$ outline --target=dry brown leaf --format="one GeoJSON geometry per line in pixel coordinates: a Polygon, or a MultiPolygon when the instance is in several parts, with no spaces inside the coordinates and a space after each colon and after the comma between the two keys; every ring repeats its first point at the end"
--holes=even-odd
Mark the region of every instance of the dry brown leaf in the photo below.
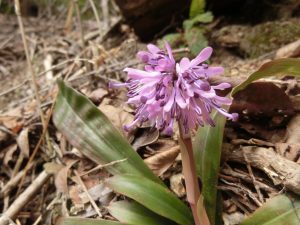
{"type": "Polygon", "coordinates": [[[299,144],[300,142],[300,115],[296,115],[298,116],[293,117],[290,122],[289,122],[287,126],[286,137],[286,143],[291,144],[299,144]]]}
{"type": "Polygon", "coordinates": [[[81,188],[80,190],[79,185],[73,185],[70,187],[69,194],[69,195],[72,201],[75,205],[79,204],[83,204],[82,201],[82,200],[79,195],[80,195],[81,191],[81,188]]]}
{"type": "Polygon", "coordinates": [[[108,117],[115,127],[117,127],[123,134],[123,126],[132,122],[134,118],[135,117],[131,114],[125,111],[121,108],[118,108],[109,104],[108,100],[105,99],[98,108],[108,117]]]}
{"type": "Polygon", "coordinates": [[[157,176],[161,176],[164,172],[168,170],[168,169],[174,162],[180,151],[179,146],[175,146],[168,150],[164,151],[161,152],[144,160],[144,161],[148,166],[157,176]]]}
{"type": "Polygon", "coordinates": [[[43,165],[46,172],[50,174],[56,174],[66,166],[63,166],[63,165],[52,162],[48,162],[50,163],[46,163],[43,165]]]}
{"type": "Polygon", "coordinates": [[[3,163],[5,164],[3,165],[8,165],[8,164],[12,159],[14,153],[17,149],[17,144],[13,144],[9,146],[2,151],[6,152],[4,158],[3,163]]]}
{"type": "Polygon", "coordinates": [[[24,128],[20,133],[18,137],[17,138],[17,143],[19,147],[21,152],[24,156],[28,158],[29,157],[30,149],[29,144],[28,133],[29,129],[28,128],[24,128]]]}
{"type": "Polygon", "coordinates": [[[95,104],[99,104],[108,93],[108,91],[102,88],[100,88],[95,90],[88,96],[95,104]]]}
{"type": "Polygon", "coordinates": [[[68,164],[68,165],[64,167],[59,171],[55,177],[55,185],[58,192],[63,192],[61,193],[67,194],[68,192],[68,187],[67,183],[68,173],[70,169],[77,161],[78,160],[71,160],[68,164]]]}
{"type": "Polygon", "coordinates": [[[23,125],[22,117],[22,113],[20,108],[16,108],[14,109],[9,111],[4,114],[0,115],[0,124],[1,124],[11,131],[12,133],[16,134],[22,129],[23,125]]]}
{"type": "Polygon", "coordinates": [[[159,135],[159,131],[157,129],[151,128],[147,127],[149,128],[143,128],[138,130],[141,130],[141,134],[136,137],[135,137],[134,141],[132,145],[133,148],[137,150],[139,148],[143,146],[145,146],[153,143],[158,140],[159,135]]]}
{"type": "Polygon", "coordinates": [[[183,182],[184,178],[182,174],[180,173],[181,174],[176,174],[171,176],[170,179],[170,188],[178,197],[182,197],[185,196],[186,192],[183,182]]]}

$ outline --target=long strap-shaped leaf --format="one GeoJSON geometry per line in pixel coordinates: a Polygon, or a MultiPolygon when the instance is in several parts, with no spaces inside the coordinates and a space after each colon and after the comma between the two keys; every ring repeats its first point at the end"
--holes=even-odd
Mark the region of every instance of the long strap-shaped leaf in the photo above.
{"type": "Polygon", "coordinates": [[[61,223],[58,224],[61,225],[129,225],[129,224],[117,222],[118,221],[113,221],[98,219],[79,218],[73,217],[66,217],[68,218],[64,218],[61,223]]]}
{"type": "Polygon", "coordinates": [[[198,176],[200,176],[202,183],[202,193],[206,210],[212,225],[217,224],[218,219],[216,215],[218,206],[217,197],[217,187],[220,163],[224,129],[226,118],[218,113],[213,111],[212,117],[216,125],[215,127],[206,126],[198,129],[197,134],[193,143],[193,147],[198,176]]]}
{"type": "Polygon", "coordinates": [[[111,178],[106,180],[106,184],[113,190],[131,198],[143,205],[154,212],[158,214],[176,222],[182,225],[194,225],[193,218],[192,214],[188,207],[173,194],[169,190],[158,184],[148,179],[142,177],[131,175],[124,175],[120,176],[115,176],[111,178]]]}
{"type": "Polygon", "coordinates": [[[239,225],[300,225],[300,199],[292,200],[288,198],[288,197],[284,195],[280,195],[273,198],[268,201],[248,218],[239,225]]]}
{"type": "Polygon", "coordinates": [[[244,88],[249,84],[254,81],[264,77],[282,75],[287,75],[300,76],[300,59],[290,58],[282,58],[284,59],[279,59],[268,62],[262,65],[258,70],[253,73],[243,82],[239,85],[235,87],[232,91],[231,95],[233,95],[239,91],[240,90],[244,88]]]}
{"type": "Polygon", "coordinates": [[[99,164],[106,164],[118,160],[127,159],[124,161],[106,168],[113,174],[136,174],[150,179],[158,183],[162,183],[159,178],[152,173],[152,172],[130,145],[102,112],[96,107],[84,96],[68,86],[62,81],[58,81],[59,88],[59,92],[53,114],[53,121],[56,126],[64,135],[71,144],[78,149],[89,158],[99,164]]]}
{"type": "Polygon", "coordinates": [[[160,216],[152,211],[139,204],[135,202],[122,201],[119,201],[112,203],[108,208],[110,214],[120,221],[126,223],[134,225],[167,225],[176,225],[176,223],[164,217],[160,216]]]}

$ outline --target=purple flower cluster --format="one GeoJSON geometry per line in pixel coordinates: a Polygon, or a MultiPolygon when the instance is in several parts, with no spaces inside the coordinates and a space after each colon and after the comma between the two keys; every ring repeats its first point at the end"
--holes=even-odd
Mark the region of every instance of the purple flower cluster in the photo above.
{"type": "Polygon", "coordinates": [[[217,96],[216,90],[222,90],[230,87],[230,83],[222,83],[218,85],[211,85],[207,79],[211,77],[223,73],[224,69],[221,67],[210,67],[204,62],[212,55],[212,48],[208,47],[204,48],[195,59],[190,61],[188,58],[183,58],[177,64],[173,56],[171,47],[166,42],[166,52],[151,44],[148,45],[148,51],[140,51],[137,55],[140,60],[145,63],[144,70],[129,68],[124,70],[128,75],[128,80],[124,83],[110,83],[110,87],[119,87],[124,86],[128,88],[128,103],[136,105],[136,112],[134,121],[130,124],[123,127],[128,131],[134,126],[139,125],[149,120],[151,125],[169,135],[172,134],[174,122],[177,120],[181,122],[186,133],[195,128],[207,124],[214,126],[214,122],[210,116],[213,109],[233,120],[237,119],[237,113],[230,114],[221,107],[223,105],[230,105],[232,101],[229,98],[217,96]]]}

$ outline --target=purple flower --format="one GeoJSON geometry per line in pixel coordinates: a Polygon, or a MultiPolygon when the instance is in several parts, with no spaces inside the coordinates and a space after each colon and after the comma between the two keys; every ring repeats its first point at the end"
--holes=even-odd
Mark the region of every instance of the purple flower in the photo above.
{"type": "Polygon", "coordinates": [[[133,127],[148,121],[158,129],[163,131],[167,134],[172,134],[174,121],[180,120],[186,133],[198,126],[203,126],[204,124],[215,125],[210,115],[213,109],[233,120],[237,119],[237,113],[229,113],[220,106],[225,105],[231,105],[231,99],[217,95],[215,90],[222,90],[230,87],[230,83],[223,83],[214,86],[209,83],[208,78],[223,73],[224,69],[221,67],[209,67],[205,62],[211,55],[213,51],[211,47],[207,47],[202,50],[196,58],[190,61],[188,58],[182,58],[179,63],[175,62],[170,46],[166,42],[166,52],[151,44],[148,45],[148,52],[144,51],[140,51],[137,55],[140,60],[145,63],[144,70],[129,68],[124,70],[128,75],[128,80],[124,83],[110,83],[110,87],[117,87],[124,86],[128,88],[128,103],[136,105],[136,111],[134,121],[130,124],[124,126],[125,130],[129,130],[133,127]]]}

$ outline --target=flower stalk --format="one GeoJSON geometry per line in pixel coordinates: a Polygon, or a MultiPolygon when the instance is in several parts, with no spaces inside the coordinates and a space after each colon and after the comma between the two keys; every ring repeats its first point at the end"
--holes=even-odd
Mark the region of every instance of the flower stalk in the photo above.
{"type": "Polygon", "coordinates": [[[200,191],[199,184],[197,176],[196,169],[193,152],[192,143],[190,135],[185,133],[184,128],[180,120],[179,125],[180,136],[179,140],[182,162],[183,173],[185,181],[187,200],[189,203],[193,214],[194,220],[196,225],[210,225],[210,223],[206,212],[204,206],[199,206],[196,204],[203,204],[203,201],[199,201],[200,197],[200,191]],[[199,213],[199,207],[202,210],[199,213]]]}

